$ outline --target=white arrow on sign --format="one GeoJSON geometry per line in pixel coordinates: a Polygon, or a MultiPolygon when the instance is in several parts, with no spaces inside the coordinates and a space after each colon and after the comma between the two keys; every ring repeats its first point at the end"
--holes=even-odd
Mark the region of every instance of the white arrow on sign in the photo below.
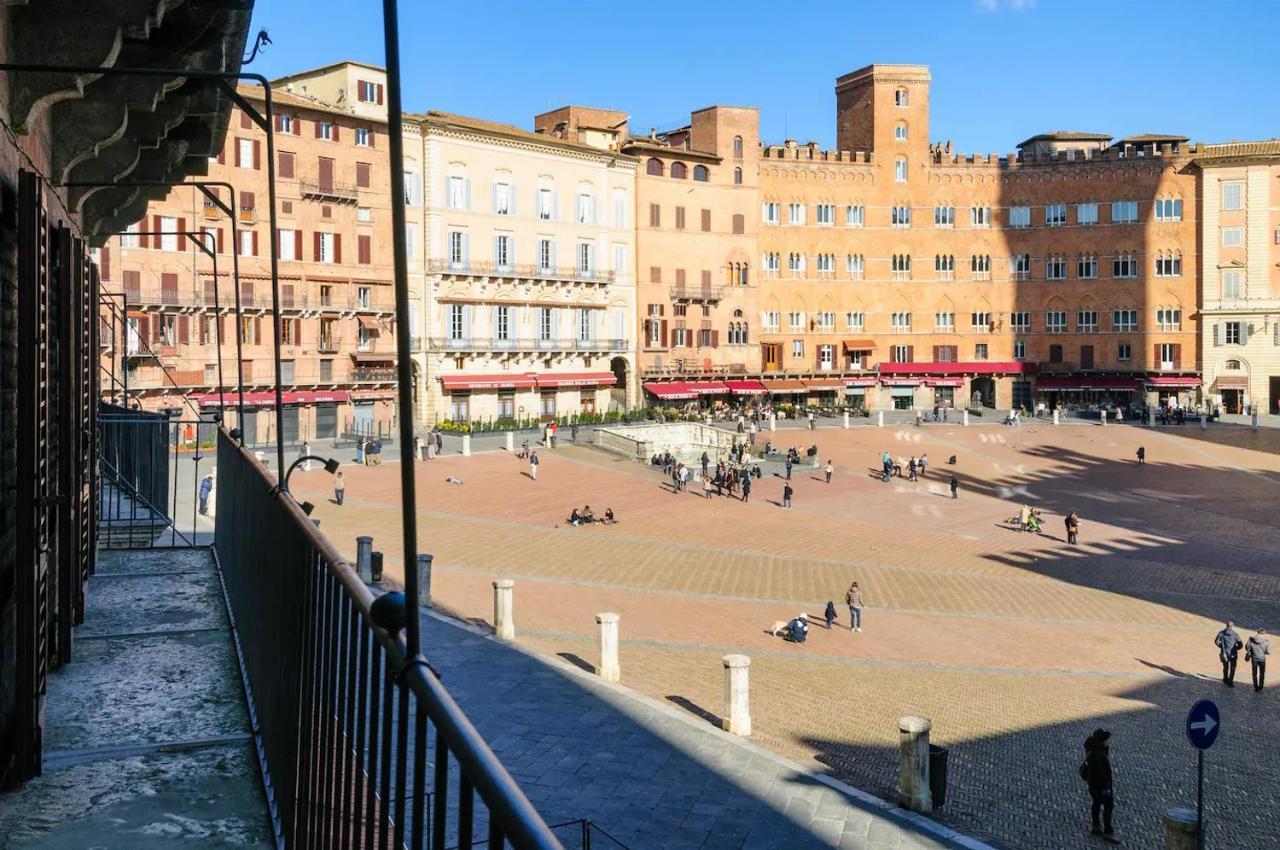
{"type": "Polygon", "coordinates": [[[1190,729],[1200,731],[1207,735],[1218,725],[1217,721],[1210,715],[1206,715],[1202,720],[1190,723],[1189,726],[1190,729]]]}

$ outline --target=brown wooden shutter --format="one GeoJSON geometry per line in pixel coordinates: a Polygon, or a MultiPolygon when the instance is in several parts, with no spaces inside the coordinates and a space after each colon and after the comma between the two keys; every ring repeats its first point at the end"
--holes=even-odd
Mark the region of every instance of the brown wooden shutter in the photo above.
{"type": "Polygon", "coordinates": [[[378,105],[382,105],[384,101],[384,85],[379,82],[376,86],[376,102],[378,105]]]}
{"type": "Polygon", "coordinates": [[[368,141],[369,147],[373,148],[376,147],[376,132],[371,127],[368,131],[368,141]]]}
{"type": "Polygon", "coordinates": [[[322,138],[321,127],[322,122],[318,120],[314,122],[314,137],[318,139],[322,138]]]}
{"type": "Polygon", "coordinates": [[[149,317],[146,315],[139,315],[138,334],[139,340],[144,343],[150,343],[151,339],[150,334],[149,317]]]}
{"type": "Polygon", "coordinates": [[[186,233],[191,232],[192,222],[186,219],[179,219],[178,222],[179,229],[184,232],[179,238],[179,246],[181,251],[186,251],[191,249],[186,233]]]}
{"type": "Polygon", "coordinates": [[[242,167],[240,137],[234,137],[234,155],[233,163],[236,168],[242,167]]]}
{"type": "Polygon", "coordinates": [[[261,344],[261,329],[262,317],[256,317],[253,321],[253,344],[261,344]]]}
{"type": "Polygon", "coordinates": [[[282,131],[283,125],[283,116],[278,114],[274,116],[274,130],[278,133],[282,131]]]}
{"type": "Polygon", "coordinates": [[[181,344],[188,344],[190,340],[190,329],[189,316],[185,314],[179,316],[178,321],[178,342],[181,344]]]}
{"type": "Polygon", "coordinates": [[[256,257],[260,256],[259,249],[259,232],[255,229],[252,233],[252,256],[256,257]]]}
{"type": "Polygon", "coordinates": [[[294,154],[287,152],[281,152],[279,156],[279,176],[283,179],[292,179],[294,176],[294,165],[295,159],[294,154]]]}
{"type": "Polygon", "coordinates": [[[719,330],[712,330],[710,333],[710,346],[714,348],[719,346],[719,330]]]}
{"type": "Polygon", "coordinates": [[[314,236],[313,253],[313,260],[319,263],[322,259],[322,236],[321,232],[317,231],[312,235],[314,236]]]}
{"type": "Polygon", "coordinates": [[[334,160],[327,157],[318,157],[318,184],[321,191],[326,192],[332,191],[333,186],[334,160]]]}
{"type": "Polygon", "coordinates": [[[1154,344],[1152,367],[1154,369],[1159,369],[1161,360],[1160,355],[1160,343],[1154,344]]]}
{"type": "Polygon", "coordinates": [[[107,247],[103,247],[100,252],[100,260],[99,267],[101,280],[110,280],[110,249],[107,247]]]}
{"type": "Polygon", "coordinates": [[[219,253],[225,253],[223,230],[223,228],[220,227],[216,229],[216,246],[215,250],[219,253]]]}
{"type": "Polygon", "coordinates": [[[339,125],[335,120],[332,124],[331,140],[337,143],[340,139],[340,130],[339,125]]]}
{"type": "Polygon", "coordinates": [[[745,229],[745,220],[743,214],[735,214],[732,218],[732,230],[733,234],[738,235],[743,234],[745,229]]]}
{"type": "Polygon", "coordinates": [[[240,206],[244,209],[252,210],[256,208],[256,197],[254,192],[250,191],[242,191],[240,197],[240,206]]]}
{"type": "MultiPolygon", "coordinates": [[[[158,215],[154,215],[152,221],[152,230],[157,234],[159,234],[163,229],[163,222],[162,217],[158,215]]],[[[153,238],[153,246],[156,248],[160,248],[163,244],[161,235],[156,235],[153,238]]]]}
{"type": "Polygon", "coordinates": [[[914,359],[914,346],[908,344],[907,349],[907,353],[906,362],[911,363],[915,362],[914,359]]]}
{"type": "Polygon", "coordinates": [[[226,315],[219,315],[217,318],[217,340],[220,344],[225,341],[225,323],[226,315]]]}
{"type": "Polygon", "coordinates": [[[371,235],[358,235],[358,263],[367,265],[371,263],[371,235]]]}
{"type": "Polygon", "coordinates": [[[371,183],[370,176],[371,169],[369,163],[357,162],[356,167],[356,183],[358,188],[369,188],[371,183]]]}
{"type": "Polygon", "coordinates": [[[246,129],[250,129],[253,125],[251,118],[247,112],[241,111],[240,116],[240,127],[246,129]]]}
{"type": "Polygon", "coordinates": [[[711,232],[711,209],[701,209],[701,228],[703,232],[711,232]]]}
{"type": "Polygon", "coordinates": [[[712,281],[712,273],[708,270],[703,270],[701,274],[701,283],[703,288],[710,288],[712,281]]]}
{"type": "Polygon", "coordinates": [[[301,121],[300,117],[295,115],[294,120],[292,124],[293,129],[292,131],[293,135],[297,136],[301,136],[301,121]]]}
{"type": "MultiPolygon", "coordinates": [[[[140,248],[148,248],[150,245],[150,238],[143,233],[139,233],[138,238],[138,244],[140,248]]],[[[147,221],[145,216],[137,223],[138,231],[147,231],[147,221]]]]}
{"type": "Polygon", "coordinates": [[[650,266],[650,282],[655,283],[661,283],[662,279],[661,268],[658,266],[650,266]]]}
{"type": "Polygon", "coordinates": [[[1181,369],[1181,354],[1182,344],[1173,344],[1173,357],[1174,369],[1181,369]]]}
{"type": "Polygon", "coordinates": [[[333,234],[334,258],[334,264],[341,264],[342,260],[341,255],[341,234],[337,233],[333,234]]]}
{"type": "Polygon", "coordinates": [[[289,259],[296,260],[300,260],[304,259],[303,238],[303,231],[299,229],[294,231],[294,255],[289,259]]]}
{"type": "Polygon", "coordinates": [[[932,362],[938,362],[941,360],[940,353],[940,346],[934,346],[932,348],[933,353],[932,358],[932,362]]]}
{"type": "Polygon", "coordinates": [[[257,139],[253,139],[253,168],[256,170],[260,170],[261,166],[261,142],[257,139]]]}
{"type": "Polygon", "coordinates": [[[217,161],[219,165],[224,165],[226,160],[225,153],[225,141],[224,147],[218,151],[217,161]]]}

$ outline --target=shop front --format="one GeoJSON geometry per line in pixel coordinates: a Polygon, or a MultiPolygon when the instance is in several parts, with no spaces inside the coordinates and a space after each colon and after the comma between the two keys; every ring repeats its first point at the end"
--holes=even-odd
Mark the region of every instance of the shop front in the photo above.
{"type": "Polygon", "coordinates": [[[866,410],[870,409],[867,399],[868,392],[873,392],[877,382],[875,377],[844,378],[844,388],[845,404],[856,409],[866,410]]]}
{"type": "Polygon", "coordinates": [[[889,406],[894,410],[911,410],[915,408],[915,400],[917,389],[922,385],[922,380],[918,378],[886,378],[881,381],[887,391],[889,398],[889,406]]]}
{"type": "Polygon", "coordinates": [[[1145,378],[1146,402],[1168,410],[1193,409],[1197,402],[1197,391],[1201,388],[1202,382],[1198,376],[1176,376],[1158,375],[1145,378]]]}
{"type": "Polygon", "coordinates": [[[949,378],[928,378],[924,380],[925,386],[931,389],[933,394],[933,407],[949,409],[955,409],[957,397],[963,398],[962,390],[965,382],[963,378],[949,378]]]}
{"type": "Polygon", "coordinates": [[[838,378],[815,378],[803,380],[806,390],[806,405],[833,406],[843,402],[842,396],[845,385],[843,380],[838,378]]]}
{"type": "Polygon", "coordinates": [[[1114,376],[1049,376],[1038,378],[1034,388],[1034,400],[1038,409],[1042,404],[1046,410],[1061,409],[1068,412],[1096,412],[1103,409],[1120,409],[1127,413],[1136,408],[1142,399],[1143,381],[1139,376],[1114,376]]]}
{"type": "Polygon", "coordinates": [[[1211,396],[1217,396],[1216,402],[1225,413],[1236,414],[1244,413],[1249,402],[1248,395],[1248,378],[1246,374],[1222,374],[1217,377],[1212,386],[1211,396]]]}

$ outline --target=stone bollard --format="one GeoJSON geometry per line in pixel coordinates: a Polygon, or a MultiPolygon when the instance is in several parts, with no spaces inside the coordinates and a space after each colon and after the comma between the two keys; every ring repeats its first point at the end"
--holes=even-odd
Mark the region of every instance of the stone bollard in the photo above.
{"type": "Polygon", "coordinates": [[[846,410],[843,414],[843,429],[850,429],[850,415],[846,410]]]}
{"type": "Polygon", "coordinates": [[[1172,808],[1163,817],[1165,836],[1165,850],[1197,850],[1201,826],[1197,821],[1196,811],[1186,808],[1172,808]]]}
{"type": "Polygon", "coordinates": [[[963,409],[962,412],[962,426],[967,427],[969,426],[969,413],[967,409],[963,409]]]}
{"type": "Polygon", "coordinates": [[[357,536],[357,574],[367,584],[372,583],[371,559],[373,538],[369,536],[357,536]]]}
{"type": "Polygon", "coordinates": [[[1199,417],[1200,430],[1207,430],[1207,417],[1205,413],[1201,413],[1199,417]]]}
{"type": "Polygon", "coordinates": [[[432,608],[431,584],[433,555],[429,554],[417,554],[418,595],[418,607],[432,608]]]}
{"type": "Polygon", "coordinates": [[[607,681],[614,682],[620,681],[619,648],[619,617],[618,613],[606,612],[595,615],[599,627],[600,663],[597,669],[598,676],[607,681]]]}
{"type": "Polygon", "coordinates": [[[932,809],[929,769],[929,736],[931,721],[925,717],[907,716],[899,719],[900,743],[900,772],[898,792],[898,803],[903,807],[919,813],[930,813],[932,809]]]}
{"type": "Polygon", "coordinates": [[[514,432],[507,432],[505,436],[506,450],[510,453],[514,453],[514,432]]]}
{"type": "Polygon", "coordinates": [[[1059,426],[1060,414],[1059,410],[1055,408],[1052,412],[1052,422],[1054,426],[1059,426]]]}
{"type": "Polygon", "coordinates": [[[1105,408],[1100,411],[1100,426],[1107,426],[1108,412],[1105,408]]]}
{"type": "Polygon", "coordinates": [[[1259,428],[1259,416],[1256,405],[1252,408],[1251,421],[1252,431],[1257,432],[1259,428]]]}
{"type": "Polygon", "coordinates": [[[877,427],[884,427],[884,412],[884,410],[877,411],[877,427]]]}
{"type": "Polygon", "coordinates": [[[512,641],[515,637],[515,629],[513,613],[513,592],[514,582],[510,580],[494,580],[493,584],[494,592],[494,632],[497,637],[512,641]]]}
{"type": "Polygon", "coordinates": [[[725,671],[725,689],[726,717],[722,719],[722,727],[732,734],[747,737],[751,736],[751,720],[749,712],[749,681],[748,677],[750,661],[749,657],[741,654],[730,654],[723,656],[722,660],[725,671]]]}
{"type": "Polygon", "coordinates": [[[776,415],[771,413],[769,419],[769,431],[777,431],[777,422],[776,415]]]}
{"type": "Polygon", "coordinates": [[[464,434],[462,438],[462,455],[468,458],[471,454],[471,434],[464,434]]]}
{"type": "Polygon", "coordinates": [[[1146,412],[1146,423],[1148,427],[1155,427],[1155,407],[1148,405],[1146,412]]]}

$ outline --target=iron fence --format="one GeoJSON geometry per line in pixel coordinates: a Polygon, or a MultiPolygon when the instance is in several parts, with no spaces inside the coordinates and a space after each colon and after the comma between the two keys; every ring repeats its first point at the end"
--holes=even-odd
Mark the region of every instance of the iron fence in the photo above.
{"type": "Polygon", "coordinates": [[[286,491],[279,490],[267,470],[223,431],[219,435],[216,545],[268,795],[279,841],[300,848],[472,848],[482,836],[488,846],[562,850],[561,846],[425,662],[408,663],[402,635],[377,627],[370,609],[375,597],[286,491]]]}

